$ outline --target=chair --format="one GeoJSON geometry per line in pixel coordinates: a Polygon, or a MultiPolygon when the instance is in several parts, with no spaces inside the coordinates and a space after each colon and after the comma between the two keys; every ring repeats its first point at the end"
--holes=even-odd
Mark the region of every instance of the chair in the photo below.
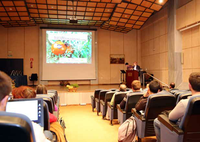
{"type": "Polygon", "coordinates": [[[172,88],[169,92],[173,94],[180,89],[175,88],[173,90],[172,88]]]}
{"type": "Polygon", "coordinates": [[[166,94],[165,96],[164,92],[159,93],[161,94],[153,94],[148,97],[146,107],[144,113],[144,115],[139,114],[139,113],[134,107],[132,110],[133,115],[136,121],[137,128],[137,132],[138,140],[141,141],[141,139],[147,136],[155,136],[154,128],[153,123],[154,119],[163,111],[168,110],[172,110],[174,107],[176,103],[175,96],[171,94],[166,94]]]}
{"type": "Polygon", "coordinates": [[[36,98],[41,98],[46,102],[48,106],[49,112],[53,114],[53,110],[54,110],[52,99],[48,97],[42,96],[36,96],[36,98]]]}
{"type": "Polygon", "coordinates": [[[110,120],[110,124],[113,125],[112,122],[113,119],[117,119],[117,115],[118,117],[117,112],[117,104],[119,104],[123,99],[127,93],[128,92],[116,92],[115,95],[113,107],[110,103],[111,102],[107,102],[107,106],[108,116],[110,120]]]}
{"type": "Polygon", "coordinates": [[[55,96],[54,95],[55,99],[55,103],[57,104],[58,98],[58,94],[57,90],[47,90],[47,94],[54,94],[55,96]]]}
{"type": "Polygon", "coordinates": [[[99,92],[103,89],[96,89],[94,93],[94,96],[91,96],[91,102],[92,110],[94,113],[94,108],[96,108],[95,101],[96,98],[98,98],[99,92]]]}
{"type": "Polygon", "coordinates": [[[197,95],[190,97],[186,110],[185,114],[182,118],[179,124],[181,125],[178,125],[170,121],[169,120],[167,116],[163,114],[158,116],[158,120],[161,122],[160,127],[160,137],[162,142],[168,142],[169,140],[175,142],[195,142],[200,141],[200,134],[199,136],[200,130],[200,122],[199,124],[200,116],[200,95],[197,95]]]}
{"type": "Polygon", "coordinates": [[[13,142],[17,141],[22,142],[36,142],[36,141],[32,124],[31,120],[26,116],[21,114],[13,113],[4,112],[0,112],[0,131],[1,137],[0,135],[0,140],[4,142],[13,142]]]}
{"type": "Polygon", "coordinates": [[[131,92],[127,98],[127,101],[125,107],[125,109],[121,109],[120,106],[120,104],[117,104],[118,122],[120,123],[120,125],[127,119],[132,115],[131,109],[132,109],[133,107],[134,109],[136,104],[143,95],[143,93],[141,92],[133,92],[132,94],[131,92]]]}
{"type": "Polygon", "coordinates": [[[55,108],[55,99],[53,94],[38,94],[35,96],[43,98],[45,97],[46,98],[50,98],[52,100],[53,110],[54,112],[55,108]]]}
{"type": "Polygon", "coordinates": [[[105,98],[104,100],[100,100],[100,110],[102,114],[102,119],[104,119],[105,115],[106,117],[107,107],[107,102],[111,101],[112,97],[115,92],[116,91],[110,91],[106,93],[105,98]]]}
{"type": "Polygon", "coordinates": [[[179,95],[179,94],[189,91],[187,90],[176,90],[175,92],[174,90],[174,95],[176,99],[177,101],[177,99],[179,95]]]}
{"type": "Polygon", "coordinates": [[[44,130],[50,130],[50,124],[49,115],[49,111],[47,103],[44,101],[43,102],[43,106],[44,112],[43,110],[44,116],[44,130]]]}
{"type": "Polygon", "coordinates": [[[105,98],[105,94],[109,91],[107,90],[101,90],[99,93],[98,98],[95,98],[95,102],[97,113],[97,115],[99,115],[100,109],[100,100],[104,100],[105,98]]]}
{"type": "Polygon", "coordinates": [[[38,79],[38,77],[36,73],[35,73],[31,74],[31,76],[29,78],[30,81],[33,81],[33,87],[34,85],[34,81],[37,81],[38,79]]]}
{"type": "Polygon", "coordinates": [[[189,97],[187,96],[192,96],[192,95],[191,91],[185,91],[187,92],[180,93],[177,98],[176,104],[178,104],[179,101],[183,99],[187,99],[189,97]]]}

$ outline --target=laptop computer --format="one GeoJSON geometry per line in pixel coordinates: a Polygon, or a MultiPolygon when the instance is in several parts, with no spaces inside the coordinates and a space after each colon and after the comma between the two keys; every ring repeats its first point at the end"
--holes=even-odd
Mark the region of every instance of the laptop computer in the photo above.
{"type": "Polygon", "coordinates": [[[30,118],[29,119],[38,124],[42,127],[44,127],[44,115],[43,110],[44,112],[43,107],[43,99],[41,98],[34,98],[32,99],[17,99],[9,100],[7,103],[6,108],[6,112],[20,113],[21,114],[25,115],[30,118]]]}

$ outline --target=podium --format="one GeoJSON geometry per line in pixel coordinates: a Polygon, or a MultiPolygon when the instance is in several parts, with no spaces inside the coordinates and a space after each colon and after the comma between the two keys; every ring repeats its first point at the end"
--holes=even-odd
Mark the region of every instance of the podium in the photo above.
{"type": "Polygon", "coordinates": [[[126,73],[126,84],[128,88],[131,88],[131,84],[133,80],[138,80],[138,78],[139,72],[135,70],[127,70],[126,73]]]}

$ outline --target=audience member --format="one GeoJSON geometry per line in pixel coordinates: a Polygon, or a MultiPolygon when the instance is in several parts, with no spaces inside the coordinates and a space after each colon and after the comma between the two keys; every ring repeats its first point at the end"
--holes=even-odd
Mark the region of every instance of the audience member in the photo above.
{"type": "MultiPolygon", "coordinates": [[[[125,92],[126,90],[126,85],[124,84],[120,84],[119,88],[119,92],[125,92]]],[[[112,96],[112,98],[110,103],[113,107],[114,104],[114,100],[116,93],[112,96]]]]}
{"type": "Polygon", "coordinates": [[[135,107],[136,110],[139,111],[143,110],[144,112],[145,109],[148,97],[149,96],[152,94],[158,93],[160,91],[161,87],[160,83],[158,81],[154,80],[155,81],[151,81],[149,84],[149,87],[147,91],[147,93],[146,93],[140,98],[135,107]]]}
{"type": "Polygon", "coordinates": [[[171,83],[170,84],[170,89],[174,89],[175,87],[175,83],[173,82],[171,83]]]}
{"type": "MultiPolygon", "coordinates": [[[[11,84],[11,80],[10,77],[3,72],[0,71],[0,111],[5,111],[8,98],[8,96],[12,90],[11,84]]],[[[33,122],[32,123],[35,135],[36,141],[37,142],[49,142],[44,135],[42,128],[41,129],[40,125],[37,124],[33,122]]]]}
{"type": "MultiPolygon", "coordinates": [[[[131,85],[132,87],[132,91],[135,92],[140,92],[141,85],[140,81],[136,80],[134,80],[131,85]]],[[[121,109],[124,109],[126,105],[127,97],[131,95],[129,94],[133,94],[131,93],[127,93],[123,100],[121,101],[120,106],[121,109]]]]}
{"type": "Polygon", "coordinates": [[[40,84],[40,86],[39,84],[36,88],[36,94],[47,94],[47,90],[45,85],[40,84]]]}
{"type": "MultiPolygon", "coordinates": [[[[169,116],[168,116],[170,121],[179,121],[176,123],[180,124],[179,123],[181,119],[185,113],[189,99],[189,97],[186,99],[181,100],[169,114],[169,116]]],[[[191,91],[193,96],[194,95],[200,95],[200,72],[193,72],[195,73],[191,73],[189,77],[189,88],[191,91]]],[[[154,127],[157,139],[157,142],[160,142],[160,121],[156,118],[154,121],[154,127]]]]}

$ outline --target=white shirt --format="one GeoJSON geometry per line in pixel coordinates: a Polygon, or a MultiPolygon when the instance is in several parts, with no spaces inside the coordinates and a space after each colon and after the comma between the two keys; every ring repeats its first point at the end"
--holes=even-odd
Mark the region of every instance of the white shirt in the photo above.
{"type": "Polygon", "coordinates": [[[49,142],[51,141],[47,140],[43,132],[43,129],[39,124],[32,122],[33,127],[35,136],[36,142],[49,142]]]}

